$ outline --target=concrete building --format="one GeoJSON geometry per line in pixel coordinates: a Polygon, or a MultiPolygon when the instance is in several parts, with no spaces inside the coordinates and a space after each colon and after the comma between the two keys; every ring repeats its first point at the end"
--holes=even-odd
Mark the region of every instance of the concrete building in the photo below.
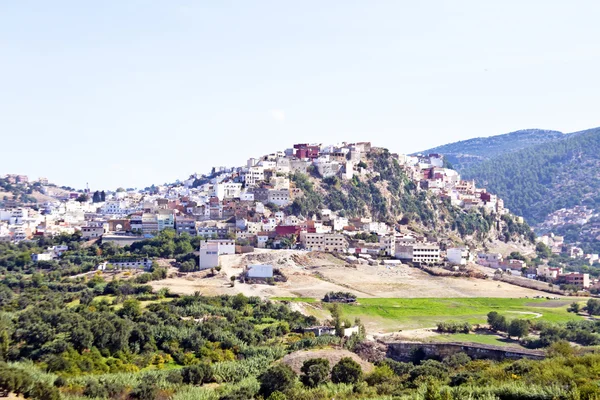
{"type": "Polygon", "coordinates": [[[265,178],[264,173],[264,168],[260,166],[252,166],[254,167],[250,167],[245,175],[245,180],[246,186],[250,187],[255,186],[260,182],[264,181],[265,178]]]}
{"type": "Polygon", "coordinates": [[[276,206],[284,207],[291,203],[289,190],[281,189],[283,190],[269,190],[267,194],[267,203],[272,203],[278,205],[276,206]]]}
{"type": "Polygon", "coordinates": [[[213,195],[221,201],[225,199],[239,198],[241,193],[242,185],[241,183],[232,182],[228,181],[229,182],[222,182],[214,184],[214,191],[213,195]]]}
{"type": "Polygon", "coordinates": [[[412,244],[396,245],[395,258],[418,263],[440,263],[440,249],[438,244],[430,243],[414,243],[412,244]]]}
{"type": "Polygon", "coordinates": [[[199,256],[199,268],[200,270],[213,268],[219,265],[219,247],[218,242],[212,241],[208,242],[204,241],[200,243],[199,256]]]}
{"type": "Polygon", "coordinates": [[[447,259],[450,263],[458,265],[466,265],[469,260],[469,249],[465,247],[458,248],[447,248],[447,259]]]}
{"type": "Polygon", "coordinates": [[[493,268],[499,268],[499,264],[504,261],[503,260],[503,256],[499,253],[479,253],[478,256],[477,260],[477,264],[488,267],[493,268]]]}
{"type": "Polygon", "coordinates": [[[81,227],[82,238],[87,239],[91,239],[100,238],[106,231],[107,226],[105,227],[103,222],[99,222],[95,223],[90,221],[87,225],[81,227]]]}
{"type": "Polygon", "coordinates": [[[187,233],[192,236],[196,236],[197,232],[196,227],[196,222],[194,219],[180,216],[175,217],[175,228],[178,234],[187,233]]]}
{"type": "Polygon", "coordinates": [[[590,287],[590,283],[589,274],[585,273],[573,272],[568,273],[564,274],[558,276],[559,282],[564,282],[565,284],[572,285],[585,289],[590,287]]]}
{"type": "Polygon", "coordinates": [[[345,237],[340,234],[318,233],[313,233],[301,232],[301,242],[305,248],[311,251],[340,252],[346,252],[348,248],[348,243],[345,237]]]}

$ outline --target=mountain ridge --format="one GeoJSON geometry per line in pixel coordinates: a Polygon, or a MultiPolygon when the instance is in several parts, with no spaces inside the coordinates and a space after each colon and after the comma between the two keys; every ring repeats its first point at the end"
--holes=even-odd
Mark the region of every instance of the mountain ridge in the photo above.
{"type": "Polygon", "coordinates": [[[418,152],[412,154],[424,154],[437,153],[442,154],[453,167],[459,171],[478,163],[494,157],[498,155],[516,151],[535,145],[561,139],[566,135],[559,131],[540,129],[525,129],[512,132],[486,137],[479,137],[446,144],[418,152]]]}

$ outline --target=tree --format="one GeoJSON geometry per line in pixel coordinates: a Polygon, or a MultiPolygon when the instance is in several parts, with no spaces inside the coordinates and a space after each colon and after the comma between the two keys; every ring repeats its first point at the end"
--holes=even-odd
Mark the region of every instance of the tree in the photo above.
{"type": "Polygon", "coordinates": [[[578,302],[574,302],[569,306],[568,311],[568,312],[579,313],[579,312],[581,308],[578,302]]]}
{"type": "Polygon", "coordinates": [[[600,315],[600,300],[596,299],[589,299],[586,304],[585,310],[591,315],[600,315]]]}
{"type": "Polygon", "coordinates": [[[496,311],[491,311],[493,312],[488,313],[487,317],[488,325],[489,323],[491,329],[495,331],[507,331],[508,327],[508,325],[506,319],[503,315],[498,314],[496,311]]]}
{"type": "Polygon", "coordinates": [[[118,193],[123,192],[125,192],[125,189],[121,187],[117,188],[116,192],[118,193]]]}
{"type": "Polygon", "coordinates": [[[350,357],[343,357],[333,368],[331,374],[331,378],[333,383],[341,383],[354,384],[358,382],[362,379],[362,369],[360,365],[350,357]]]}
{"type": "Polygon", "coordinates": [[[529,322],[526,320],[520,319],[512,320],[508,328],[508,333],[509,339],[511,336],[515,336],[520,339],[525,336],[529,333],[529,322]]]}
{"type": "Polygon", "coordinates": [[[260,388],[259,392],[263,397],[267,397],[274,392],[285,392],[292,388],[296,379],[296,374],[290,367],[284,364],[277,364],[269,369],[259,376],[260,388]]]}
{"type": "Polygon", "coordinates": [[[80,194],[76,199],[76,201],[81,203],[86,202],[89,200],[89,196],[86,194],[80,194]]]}
{"type": "Polygon", "coordinates": [[[139,317],[142,314],[140,301],[133,299],[128,299],[123,302],[123,306],[119,313],[122,316],[126,316],[132,319],[139,317]]]}
{"type": "Polygon", "coordinates": [[[552,252],[550,248],[542,242],[538,242],[536,245],[536,252],[540,258],[547,259],[551,257],[552,256],[552,252]]]}
{"type": "Polygon", "coordinates": [[[236,278],[233,274],[230,278],[231,283],[231,287],[234,287],[235,286],[235,282],[236,278]]]}
{"type": "Polygon", "coordinates": [[[301,368],[302,375],[301,380],[304,385],[310,387],[315,387],[327,381],[329,376],[330,371],[330,367],[328,359],[318,358],[305,360],[301,368]]]}

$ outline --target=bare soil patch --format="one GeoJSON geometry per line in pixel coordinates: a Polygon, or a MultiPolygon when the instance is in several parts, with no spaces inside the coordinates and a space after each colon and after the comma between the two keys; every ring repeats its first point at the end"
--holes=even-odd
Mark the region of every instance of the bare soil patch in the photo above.
{"type": "Polygon", "coordinates": [[[386,266],[350,265],[330,254],[292,250],[258,250],[253,253],[221,256],[220,260],[222,271],[215,276],[209,276],[204,272],[181,274],[174,272],[170,278],[150,283],[156,288],[168,287],[173,293],[192,294],[197,291],[207,295],[233,294],[242,293],[248,296],[271,297],[304,297],[321,298],[329,291],[347,291],[364,298],[376,297],[411,298],[438,297],[530,297],[548,294],[536,290],[524,288],[509,283],[485,279],[432,276],[421,270],[404,265],[390,267],[386,266]],[[232,289],[229,279],[232,275],[239,276],[245,267],[252,264],[270,264],[279,269],[288,277],[288,281],[274,285],[262,284],[243,284],[238,281],[232,289]]]}
{"type": "Polygon", "coordinates": [[[339,362],[342,358],[349,357],[361,365],[363,372],[368,373],[374,369],[374,365],[362,359],[356,354],[344,349],[323,349],[321,350],[314,350],[300,351],[288,354],[279,361],[291,367],[296,373],[300,373],[300,369],[306,360],[314,358],[323,358],[327,359],[332,367],[339,362]]]}

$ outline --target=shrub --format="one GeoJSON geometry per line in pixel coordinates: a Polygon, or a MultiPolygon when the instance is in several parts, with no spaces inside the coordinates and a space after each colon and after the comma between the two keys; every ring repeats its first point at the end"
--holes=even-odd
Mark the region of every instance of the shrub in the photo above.
{"type": "Polygon", "coordinates": [[[341,383],[354,384],[358,382],[362,379],[362,369],[360,365],[350,357],[344,357],[333,367],[331,375],[332,382],[337,383],[341,383]]]}
{"type": "Polygon", "coordinates": [[[319,358],[312,359],[306,360],[301,368],[302,375],[301,380],[304,385],[310,387],[316,387],[328,380],[330,369],[329,361],[327,359],[319,358]]]}
{"type": "Polygon", "coordinates": [[[259,392],[263,397],[267,397],[276,392],[284,392],[288,390],[293,386],[296,379],[296,374],[290,367],[284,364],[279,364],[270,368],[259,376],[260,388],[259,392]]]}
{"type": "Polygon", "coordinates": [[[472,325],[467,322],[439,322],[437,325],[437,330],[442,333],[469,333],[472,329],[472,325]]]}
{"type": "Polygon", "coordinates": [[[187,384],[200,385],[204,383],[208,382],[212,380],[212,372],[210,366],[207,364],[196,364],[183,368],[181,372],[182,381],[187,384]]]}
{"type": "Polygon", "coordinates": [[[471,361],[471,358],[465,353],[460,353],[454,354],[445,358],[442,362],[449,367],[454,368],[455,368],[466,365],[471,361]]]}

